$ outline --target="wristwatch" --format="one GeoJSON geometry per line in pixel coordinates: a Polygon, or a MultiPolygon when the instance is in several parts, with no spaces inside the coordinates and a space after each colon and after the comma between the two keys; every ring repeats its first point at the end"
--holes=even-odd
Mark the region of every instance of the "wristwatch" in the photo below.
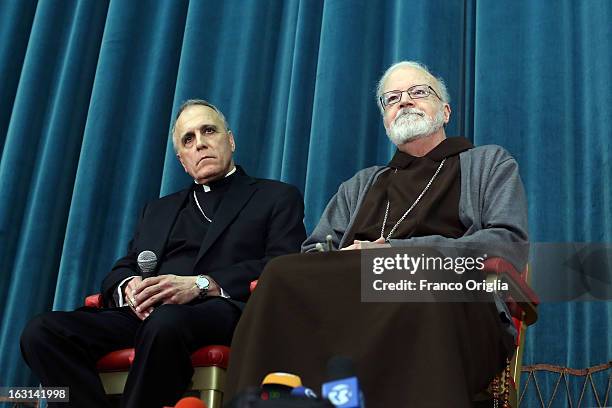
{"type": "Polygon", "coordinates": [[[204,275],[198,275],[195,282],[196,287],[200,290],[198,297],[199,299],[204,298],[207,294],[209,289],[210,283],[209,279],[204,275]]]}

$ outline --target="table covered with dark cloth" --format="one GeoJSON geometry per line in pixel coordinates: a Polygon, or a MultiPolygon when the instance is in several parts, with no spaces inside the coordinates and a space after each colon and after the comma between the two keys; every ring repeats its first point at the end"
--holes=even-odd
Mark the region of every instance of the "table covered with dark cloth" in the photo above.
{"type": "Polygon", "coordinates": [[[321,384],[326,381],[326,363],[334,354],[352,358],[368,407],[470,407],[473,396],[487,387],[494,375],[500,372],[512,347],[512,338],[504,332],[494,304],[485,302],[443,303],[439,302],[419,303],[408,302],[384,303],[362,302],[360,292],[360,251],[340,251],[289,255],[274,259],[267,265],[234,333],[224,399],[228,401],[237,393],[251,386],[258,386],[267,373],[281,371],[299,375],[304,385],[312,388],[319,394],[321,384]]]}

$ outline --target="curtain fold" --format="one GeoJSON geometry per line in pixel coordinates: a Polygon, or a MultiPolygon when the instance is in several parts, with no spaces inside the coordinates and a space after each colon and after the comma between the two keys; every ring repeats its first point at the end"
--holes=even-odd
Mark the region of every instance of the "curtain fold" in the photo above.
{"type": "Polygon", "coordinates": [[[3,23],[0,27],[0,39],[10,39],[10,41],[0,41],[0,71],[2,75],[2,81],[0,85],[0,102],[3,106],[0,110],[0,156],[3,150],[8,126],[23,64],[24,58],[32,27],[32,23],[36,10],[37,0],[25,0],[21,1],[5,1],[0,3],[0,14],[3,23]]]}
{"type": "Polygon", "coordinates": [[[13,106],[11,110],[0,166],[0,228],[2,235],[0,266],[2,273],[2,297],[4,301],[0,347],[3,351],[0,363],[1,383],[25,384],[30,375],[23,369],[19,356],[17,339],[25,321],[37,312],[51,308],[58,279],[61,275],[59,268],[68,214],[73,209],[72,197],[76,170],[79,162],[82,138],[98,56],[100,36],[105,24],[106,6],[104,2],[79,2],[68,8],[58,7],[52,2],[42,2],[37,5],[13,106]]]}
{"type": "Polygon", "coordinates": [[[69,217],[67,223],[55,296],[54,309],[71,309],[83,301],[83,294],[97,293],[102,275],[97,271],[106,270],[112,265],[109,260],[124,252],[144,203],[158,196],[165,152],[172,97],[175,84],[178,52],[183,35],[175,23],[181,28],[185,13],[185,3],[170,0],[155,3],[156,7],[143,8],[136,2],[111,2],[99,49],[99,55],[82,142],[69,217]],[[157,28],[150,34],[134,22],[145,22],[157,28]]]}
{"type": "MultiPolygon", "coordinates": [[[[612,238],[611,149],[612,127],[612,48],[612,3],[606,0],[579,2],[460,0],[349,0],[225,1],[149,0],[141,2],[94,0],[7,0],[0,3],[0,160],[0,385],[30,385],[35,381],[19,355],[18,335],[35,314],[51,309],[70,310],[80,305],[85,295],[94,293],[115,259],[123,254],[144,203],[185,187],[191,182],[177,161],[169,136],[171,122],[180,104],[188,98],[207,98],[225,113],[237,143],[236,161],[254,176],[278,179],[297,185],[305,196],[307,230],[311,230],[339,184],[364,167],[386,163],[394,150],[386,138],[375,99],[376,81],[391,63],[404,59],[420,60],[445,79],[451,96],[452,117],[446,133],[471,138],[476,145],[500,144],[516,157],[527,190],[531,240],[538,242],[610,242],[612,238]]],[[[524,357],[525,364],[543,362],[580,368],[611,360],[611,302],[543,303],[538,323],[528,331],[524,357]]]]}

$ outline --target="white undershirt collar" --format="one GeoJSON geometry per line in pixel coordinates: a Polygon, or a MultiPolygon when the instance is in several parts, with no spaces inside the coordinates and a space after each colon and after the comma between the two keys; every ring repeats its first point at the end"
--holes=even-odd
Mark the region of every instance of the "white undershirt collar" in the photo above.
{"type": "MultiPolygon", "coordinates": [[[[209,185],[205,184],[201,184],[202,187],[204,192],[208,192],[212,190],[211,189],[209,185]]],[[[236,166],[235,166],[223,177],[226,178],[236,172],[236,166]]],[[[198,184],[196,180],[194,180],[194,183],[198,184]]]]}

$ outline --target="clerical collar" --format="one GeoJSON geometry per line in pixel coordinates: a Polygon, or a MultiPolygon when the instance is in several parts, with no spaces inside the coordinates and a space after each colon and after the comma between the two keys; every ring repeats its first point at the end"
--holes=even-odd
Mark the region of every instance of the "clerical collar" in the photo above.
{"type": "Polygon", "coordinates": [[[194,183],[198,185],[198,186],[202,186],[203,191],[205,192],[209,192],[214,189],[219,187],[225,185],[231,181],[231,177],[236,171],[237,167],[235,165],[224,177],[224,178],[212,181],[210,183],[206,184],[199,184],[194,179],[194,183]]]}
{"type": "MultiPolygon", "coordinates": [[[[424,156],[434,161],[439,162],[448,157],[453,156],[470,149],[474,147],[470,141],[462,137],[454,137],[450,138],[446,138],[433,149],[424,156]]],[[[393,168],[406,169],[415,160],[420,159],[420,158],[398,150],[396,151],[388,166],[393,168]]]]}

